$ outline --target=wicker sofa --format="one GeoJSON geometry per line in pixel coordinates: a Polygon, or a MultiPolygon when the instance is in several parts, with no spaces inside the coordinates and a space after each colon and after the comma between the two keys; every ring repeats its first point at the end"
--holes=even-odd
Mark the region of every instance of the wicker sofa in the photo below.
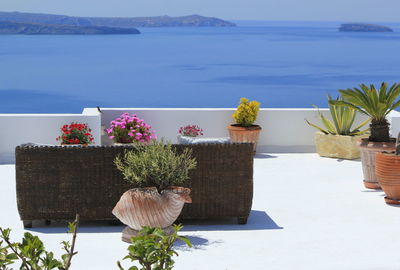
{"type": "MultiPolygon", "coordinates": [[[[82,220],[116,220],[111,211],[122,194],[133,186],[124,181],[121,174],[115,167],[113,163],[114,158],[130,146],[101,146],[79,147],[43,146],[31,146],[23,145],[16,147],[16,190],[18,211],[25,227],[32,227],[32,220],[72,220],[78,212],[82,220]]],[[[193,154],[198,164],[196,169],[191,171],[190,178],[185,186],[191,188],[193,203],[185,205],[179,219],[216,219],[232,217],[238,218],[238,224],[245,224],[251,209],[253,193],[253,155],[252,144],[246,144],[229,143],[222,144],[174,145],[179,153],[185,147],[193,148],[193,154]]]]}

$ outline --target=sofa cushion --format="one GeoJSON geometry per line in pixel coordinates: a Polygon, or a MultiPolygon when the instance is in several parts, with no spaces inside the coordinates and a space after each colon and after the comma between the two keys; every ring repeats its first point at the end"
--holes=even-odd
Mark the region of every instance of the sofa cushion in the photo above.
{"type": "Polygon", "coordinates": [[[178,135],[178,143],[181,144],[219,144],[230,143],[231,141],[229,137],[214,137],[216,138],[210,137],[201,138],[197,137],[193,137],[178,135]]]}

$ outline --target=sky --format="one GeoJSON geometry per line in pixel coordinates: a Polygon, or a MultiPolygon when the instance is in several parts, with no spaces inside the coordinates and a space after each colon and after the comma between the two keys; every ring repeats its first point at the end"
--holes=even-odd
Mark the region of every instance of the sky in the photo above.
{"type": "Polygon", "coordinates": [[[337,21],[360,22],[399,22],[400,0],[33,0],[0,0],[0,11],[14,11],[61,14],[77,16],[120,16],[129,17],[165,15],[178,16],[196,14],[217,17],[230,20],[276,20],[311,21],[337,21]]]}

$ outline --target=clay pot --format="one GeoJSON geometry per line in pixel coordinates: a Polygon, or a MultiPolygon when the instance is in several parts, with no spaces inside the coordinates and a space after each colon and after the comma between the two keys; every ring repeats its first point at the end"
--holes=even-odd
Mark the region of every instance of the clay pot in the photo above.
{"type": "Polygon", "coordinates": [[[379,189],[381,188],[378,182],[375,172],[375,154],[379,152],[390,152],[395,151],[395,140],[388,142],[374,142],[370,141],[366,138],[361,140],[360,145],[361,158],[364,178],[364,186],[369,189],[379,189]]]}
{"type": "Polygon", "coordinates": [[[136,188],[126,191],[122,196],[112,211],[113,214],[123,223],[135,230],[139,230],[144,226],[165,228],[173,224],[180,214],[185,203],[191,203],[192,201],[189,195],[190,193],[190,189],[181,187],[171,187],[162,191],[161,195],[154,186],[147,188],[136,188]]]}
{"type": "Polygon", "coordinates": [[[397,156],[393,153],[376,153],[376,175],[380,185],[386,194],[385,201],[389,204],[400,204],[400,156],[397,156]]]}
{"type": "Polygon", "coordinates": [[[261,127],[257,125],[253,125],[248,127],[245,127],[234,124],[235,125],[229,125],[228,128],[229,134],[232,142],[247,142],[254,143],[254,152],[256,152],[256,149],[259,138],[259,135],[262,129],[261,127]]]}
{"type": "Polygon", "coordinates": [[[319,155],[323,157],[337,158],[344,159],[356,159],[360,158],[360,152],[359,141],[369,135],[351,136],[339,135],[325,134],[321,132],[316,132],[315,136],[315,140],[316,150],[319,155]]]}

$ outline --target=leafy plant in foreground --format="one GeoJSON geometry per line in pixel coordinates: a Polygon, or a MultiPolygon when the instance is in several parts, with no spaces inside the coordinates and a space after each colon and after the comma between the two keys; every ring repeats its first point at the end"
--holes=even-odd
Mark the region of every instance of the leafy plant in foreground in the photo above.
{"type": "MultiPolygon", "coordinates": [[[[138,235],[131,238],[132,243],[128,248],[129,254],[122,259],[129,260],[132,262],[137,262],[141,265],[141,269],[135,266],[131,266],[128,270],[169,270],[173,269],[174,261],[172,258],[174,255],[178,256],[178,253],[173,248],[174,242],[178,239],[183,241],[187,246],[192,247],[192,246],[188,238],[178,235],[178,231],[183,227],[180,225],[174,225],[172,235],[167,235],[161,228],[144,227],[138,234],[138,235]]],[[[117,264],[120,270],[125,270],[121,265],[119,260],[117,264]]]]}
{"type": "MultiPolygon", "coordinates": [[[[328,119],[318,110],[319,117],[323,124],[325,128],[316,125],[311,123],[307,119],[306,121],[309,125],[319,130],[325,134],[340,135],[352,136],[361,135],[367,133],[369,129],[362,130],[360,129],[364,126],[369,122],[369,119],[363,122],[356,127],[352,129],[355,120],[356,112],[354,108],[343,106],[331,104],[330,101],[333,100],[331,96],[328,95],[328,100],[329,108],[332,119],[332,121],[328,119]]],[[[344,101],[339,96],[335,101],[344,101]]]]}
{"type": "Polygon", "coordinates": [[[66,270],[70,269],[72,257],[78,253],[74,251],[76,239],[77,229],[79,221],[79,216],[77,215],[75,221],[69,224],[69,233],[73,234],[72,239],[72,243],[65,241],[61,242],[66,253],[61,256],[61,260],[55,259],[53,252],[46,251],[42,241],[36,236],[34,236],[28,232],[25,232],[22,243],[12,242],[11,243],[10,236],[11,229],[6,229],[0,228],[0,254],[0,270],[13,270],[8,267],[19,261],[21,263],[19,269],[22,270],[52,270],[50,269],[66,270]]]}

